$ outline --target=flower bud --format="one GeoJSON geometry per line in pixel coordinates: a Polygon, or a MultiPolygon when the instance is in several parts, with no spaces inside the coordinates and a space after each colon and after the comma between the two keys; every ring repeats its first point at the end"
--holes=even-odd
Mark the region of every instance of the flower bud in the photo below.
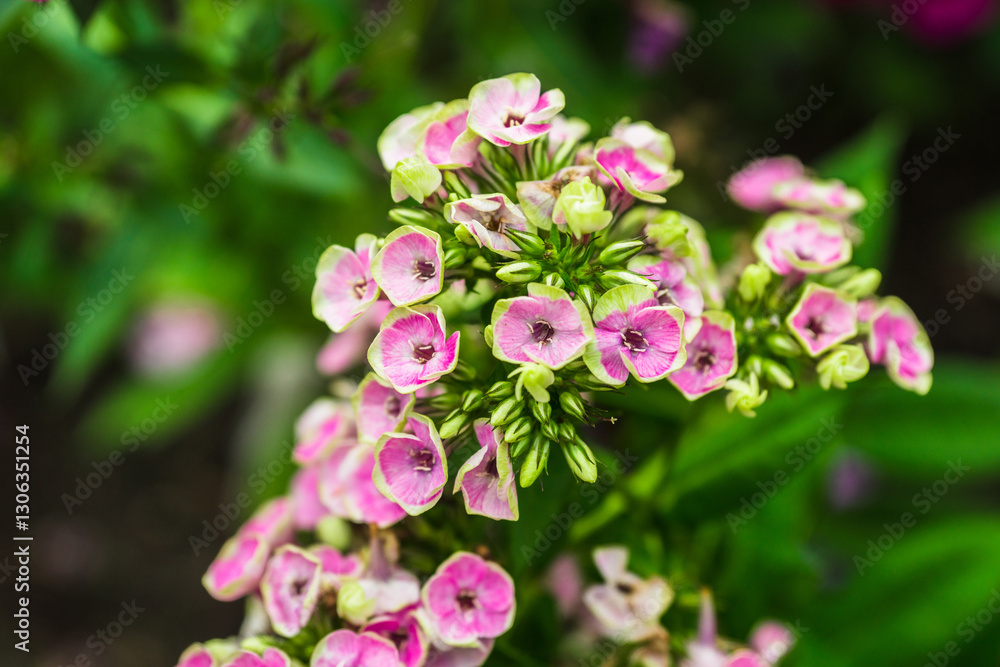
{"type": "Polygon", "coordinates": [[[456,225],[454,228],[454,234],[456,239],[464,245],[473,246],[479,246],[474,236],[462,225],[456,225]]]}
{"type": "Polygon", "coordinates": [[[439,434],[442,439],[446,439],[454,437],[459,433],[469,420],[469,415],[459,409],[452,412],[443,422],[439,430],[439,434]]]}
{"type": "Polygon", "coordinates": [[[743,300],[749,303],[757,301],[765,294],[767,287],[772,275],[768,267],[762,263],[755,263],[746,267],[740,277],[738,285],[738,291],[743,300]]]}
{"type": "Polygon", "coordinates": [[[389,211],[389,216],[392,221],[401,225],[412,225],[429,228],[435,227],[436,221],[433,215],[425,209],[401,208],[395,208],[389,211]]]}
{"type": "Polygon", "coordinates": [[[540,403],[547,403],[550,399],[547,388],[553,384],[555,377],[553,371],[544,365],[535,363],[526,363],[521,365],[511,373],[509,377],[517,376],[515,387],[515,399],[522,400],[523,390],[527,390],[534,400],[540,403]]]}
{"type": "Polygon", "coordinates": [[[563,442],[570,442],[578,438],[575,426],[569,422],[560,422],[558,425],[559,440],[563,442]]]}
{"type": "Polygon", "coordinates": [[[449,392],[428,398],[427,401],[428,406],[437,410],[453,410],[461,405],[461,397],[457,394],[449,392]]]}
{"type": "Polygon", "coordinates": [[[421,203],[434,193],[441,186],[442,180],[441,171],[422,156],[406,158],[397,163],[392,173],[390,187],[392,197],[395,202],[400,202],[410,197],[421,203]]]}
{"type": "Polygon", "coordinates": [[[453,170],[445,170],[443,177],[444,183],[449,192],[456,194],[459,199],[465,199],[471,196],[468,186],[463,182],[453,170]]]}
{"type": "Polygon", "coordinates": [[[566,414],[580,421],[586,421],[586,406],[580,394],[575,389],[562,392],[559,396],[559,402],[561,407],[566,414]]]}
{"type": "Polygon", "coordinates": [[[832,386],[838,389],[845,389],[847,383],[859,380],[869,373],[870,364],[867,356],[862,346],[849,344],[835,346],[817,365],[818,378],[822,387],[827,390],[832,386]]]}
{"type": "Polygon", "coordinates": [[[758,376],[754,373],[750,373],[748,381],[733,379],[727,381],[724,386],[730,392],[726,398],[727,409],[731,412],[737,407],[744,416],[751,417],[757,416],[754,409],[765,402],[768,392],[760,390],[758,376]]]}
{"type": "Polygon", "coordinates": [[[351,530],[351,526],[344,519],[328,515],[321,519],[316,528],[316,534],[319,541],[323,544],[334,547],[342,552],[350,547],[352,537],[351,530]]]}
{"type": "Polygon", "coordinates": [[[519,483],[521,487],[526,488],[531,486],[538,478],[544,470],[547,464],[550,450],[550,443],[548,439],[544,439],[538,444],[534,444],[527,452],[525,459],[521,465],[519,476],[519,483]]]}
{"type": "Polygon", "coordinates": [[[577,437],[572,442],[566,443],[562,443],[562,450],[569,466],[574,475],[583,482],[593,483],[597,478],[597,470],[596,461],[589,446],[577,437]]]}
{"type": "Polygon", "coordinates": [[[341,587],[337,595],[337,614],[342,618],[355,625],[362,625],[370,618],[375,608],[375,599],[367,597],[363,588],[357,581],[348,580],[341,587]]]}
{"type": "Polygon", "coordinates": [[[541,423],[541,430],[544,436],[549,440],[558,441],[560,437],[558,423],[553,420],[541,423]]]}
{"type": "Polygon", "coordinates": [[[608,270],[599,276],[598,281],[605,289],[611,289],[618,286],[630,284],[643,286],[655,291],[656,287],[651,281],[631,271],[625,270],[608,270]]]}
{"type": "Polygon", "coordinates": [[[485,395],[488,398],[492,400],[501,400],[514,395],[514,384],[509,381],[500,381],[493,384],[487,391],[485,395]]]}
{"type": "Polygon", "coordinates": [[[566,225],[574,236],[578,237],[601,230],[609,225],[613,216],[612,212],[605,209],[606,198],[603,188],[592,183],[588,176],[581,180],[568,183],[562,188],[553,210],[553,221],[558,225],[566,225]]]}
{"type": "Polygon", "coordinates": [[[497,427],[503,426],[507,423],[518,417],[523,409],[524,405],[523,401],[515,397],[511,397],[504,400],[496,407],[491,415],[490,420],[492,426],[497,427]]]}
{"type": "Polygon", "coordinates": [[[788,368],[781,364],[768,359],[764,359],[763,364],[764,374],[767,379],[772,382],[787,390],[793,388],[795,384],[794,378],[788,368]]]}
{"type": "Polygon", "coordinates": [[[533,425],[532,419],[528,416],[522,416],[510,423],[504,432],[504,440],[509,443],[515,443],[527,438],[531,433],[533,425]]]}
{"type": "Polygon", "coordinates": [[[669,250],[677,257],[689,256],[693,253],[687,237],[688,229],[684,223],[681,214],[675,211],[664,211],[655,217],[645,228],[648,240],[659,250],[669,250]]]}
{"type": "Polygon", "coordinates": [[[541,267],[537,262],[531,261],[518,261],[505,265],[496,271],[496,275],[498,279],[508,283],[527,283],[536,281],[541,273],[541,267]]]}
{"type": "Polygon", "coordinates": [[[552,272],[546,275],[543,282],[547,285],[556,287],[561,288],[565,287],[565,282],[561,276],[558,273],[552,272]]]}
{"type": "Polygon", "coordinates": [[[598,257],[598,262],[605,266],[613,266],[623,264],[647,247],[646,241],[639,239],[617,242],[611,244],[601,251],[598,257]]]}
{"type": "Polygon", "coordinates": [[[452,269],[460,267],[466,262],[467,252],[464,247],[453,247],[444,251],[444,268],[448,269],[452,269]]]}
{"type": "Polygon", "coordinates": [[[552,413],[552,408],[550,402],[534,402],[531,406],[532,414],[539,423],[543,423],[551,419],[552,413]]]}
{"type": "Polygon", "coordinates": [[[467,413],[476,411],[482,407],[484,400],[484,396],[482,391],[477,389],[470,389],[463,394],[462,399],[462,410],[467,413]]]}
{"type": "Polygon", "coordinates": [[[525,254],[532,257],[540,257],[544,255],[545,251],[545,243],[538,235],[525,231],[508,228],[504,232],[521,250],[525,254]]]}
{"type": "Polygon", "coordinates": [[[771,351],[780,356],[795,357],[802,355],[802,348],[793,338],[785,334],[777,333],[773,333],[766,337],[766,344],[771,351]]]}
{"type": "Polygon", "coordinates": [[[590,311],[593,311],[597,301],[597,296],[593,288],[589,285],[582,285],[578,287],[577,297],[580,298],[590,311]]]}
{"type": "Polygon", "coordinates": [[[864,298],[873,295],[878,288],[881,282],[882,277],[880,272],[875,269],[865,269],[855,274],[840,285],[839,289],[843,292],[852,297],[858,299],[864,298]]]}

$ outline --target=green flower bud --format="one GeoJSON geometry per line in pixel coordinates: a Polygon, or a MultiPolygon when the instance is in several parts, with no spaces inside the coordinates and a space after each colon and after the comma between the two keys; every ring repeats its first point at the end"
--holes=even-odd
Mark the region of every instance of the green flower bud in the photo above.
{"type": "Polygon", "coordinates": [[[552,408],[550,402],[533,402],[531,406],[532,414],[539,423],[543,423],[551,419],[552,413],[552,408]]]}
{"type": "Polygon", "coordinates": [[[525,388],[535,401],[546,404],[550,399],[547,388],[553,384],[555,377],[553,371],[544,365],[535,363],[526,363],[521,365],[511,373],[508,377],[518,376],[515,386],[515,398],[520,401],[525,388]]]}
{"type": "Polygon", "coordinates": [[[762,298],[765,293],[772,276],[771,272],[767,266],[762,263],[755,263],[746,267],[740,277],[738,285],[738,291],[742,299],[750,304],[762,298]]]}
{"type": "Polygon", "coordinates": [[[457,195],[459,199],[464,199],[469,198],[471,194],[467,186],[457,175],[453,170],[446,170],[444,173],[443,180],[448,191],[457,195]]]}
{"type": "Polygon", "coordinates": [[[543,282],[547,285],[556,287],[561,288],[565,287],[565,282],[561,276],[557,273],[554,272],[546,274],[543,282]]]}
{"type": "Polygon", "coordinates": [[[601,251],[598,257],[598,262],[605,266],[613,266],[623,264],[647,247],[647,243],[643,240],[637,238],[636,240],[622,241],[611,244],[601,251]]]}
{"type": "Polygon", "coordinates": [[[514,395],[514,384],[509,381],[500,381],[493,384],[486,392],[486,397],[492,400],[501,400],[514,395]]]}
{"type": "Polygon", "coordinates": [[[343,519],[329,515],[321,519],[316,529],[316,533],[318,540],[322,543],[344,552],[350,545],[352,539],[351,526],[343,519]]]}
{"type": "Polygon", "coordinates": [[[390,185],[391,194],[394,201],[400,202],[410,196],[420,204],[441,187],[442,177],[440,170],[421,156],[415,156],[399,161],[393,170],[390,185]]]}
{"type": "Polygon", "coordinates": [[[577,296],[587,306],[588,310],[593,311],[597,301],[597,296],[593,288],[589,285],[581,285],[578,289],[577,296]]]}
{"type": "Polygon", "coordinates": [[[687,237],[688,227],[684,224],[682,215],[675,211],[664,211],[655,217],[645,228],[648,240],[659,250],[670,250],[675,256],[682,257],[693,255],[693,251],[687,237]]]}
{"type": "Polygon", "coordinates": [[[577,438],[577,432],[575,426],[569,422],[562,422],[558,424],[559,440],[563,442],[571,442],[577,438]]]}
{"type": "Polygon", "coordinates": [[[427,403],[430,407],[439,410],[453,410],[461,405],[461,397],[457,394],[449,392],[428,398],[427,403]]]}
{"type": "Polygon", "coordinates": [[[763,361],[764,375],[770,381],[787,390],[793,388],[795,384],[794,379],[789,369],[783,365],[768,359],[763,361]]]}
{"type": "Polygon", "coordinates": [[[858,345],[845,344],[834,347],[817,365],[818,378],[822,387],[827,390],[832,386],[838,389],[845,389],[847,383],[856,381],[867,375],[870,365],[868,358],[863,348],[858,345]]]}
{"type": "Polygon", "coordinates": [[[537,262],[531,261],[518,261],[505,265],[496,271],[496,275],[498,279],[508,283],[527,283],[536,281],[541,273],[541,267],[537,262]]]}
{"type": "Polygon", "coordinates": [[[392,221],[401,225],[413,225],[428,228],[432,228],[437,225],[438,220],[428,211],[424,209],[400,208],[395,208],[389,211],[389,216],[392,221]]]}
{"type": "Polygon", "coordinates": [[[545,438],[539,431],[533,431],[529,437],[522,439],[511,445],[510,450],[511,457],[515,460],[531,449],[536,447],[540,447],[545,438]]]}
{"type": "Polygon", "coordinates": [[[792,357],[800,356],[803,352],[802,348],[794,338],[785,334],[777,333],[772,333],[767,337],[765,342],[770,350],[779,356],[792,357]]]}
{"type": "Polygon", "coordinates": [[[751,417],[757,416],[754,409],[764,403],[768,394],[766,390],[760,391],[758,376],[751,372],[748,381],[733,379],[727,381],[724,386],[730,392],[726,398],[727,409],[731,412],[737,407],[744,416],[751,417]]]}
{"type": "Polygon", "coordinates": [[[443,422],[439,430],[439,434],[442,439],[446,439],[454,437],[459,433],[469,420],[469,415],[459,409],[452,412],[443,422]]]}
{"type": "Polygon", "coordinates": [[[505,233],[521,250],[525,254],[532,257],[540,257],[544,255],[545,251],[545,242],[537,235],[530,232],[507,228],[505,233]]]}
{"type": "Polygon", "coordinates": [[[550,448],[550,443],[548,439],[543,439],[540,445],[529,448],[519,471],[519,483],[522,488],[530,487],[538,478],[544,470],[547,464],[550,448]]]}
{"type": "Polygon", "coordinates": [[[460,267],[465,263],[467,255],[467,251],[461,247],[448,248],[444,253],[444,267],[447,269],[454,269],[460,267]]]}
{"type": "Polygon", "coordinates": [[[579,181],[571,181],[562,188],[553,211],[553,221],[560,225],[565,223],[573,235],[578,237],[601,230],[609,225],[613,216],[612,212],[605,209],[606,200],[603,188],[592,183],[589,176],[579,181]]]}
{"type": "Polygon", "coordinates": [[[470,389],[465,392],[462,397],[462,410],[468,413],[476,411],[482,407],[484,400],[484,395],[482,391],[477,389],[470,389]]]}
{"type": "Polygon", "coordinates": [[[550,421],[541,423],[541,430],[544,436],[549,440],[558,441],[560,437],[559,432],[559,427],[557,422],[550,420],[550,421]]]}
{"type": "Polygon", "coordinates": [[[456,239],[464,245],[473,246],[479,246],[475,238],[464,226],[456,225],[454,228],[454,234],[456,239]]]}
{"type": "Polygon", "coordinates": [[[653,290],[657,287],[649,280],[631,271],[625,270],[608,270],[599,276],[598,281],[604,288],[609,290],[617,286],[630,284],[643,286],[653,290]]]}
{"type": "Polygon", "coordinates": [[[588,445],[578,438],[569,443],[562,443],[562,451],[571,470],[576,477],[582,481],[592,483],[597,480],[597,470],[596,461],[588,445]]]}
{"type": "Polygon", "coordinates": [[[510,423],[504,432],[504,440],[509,443],[515,443],[528,437],[532,431],[533,421],[530,416],[523,416],[510,423]]]}
{"type": "Polygon", "coordinates": [[[341,587],[337,595],[337,614],[342,618],[355,625],[362,625],[370,618],[375,608],[375,599],[367,597],[363,588],[357,581],[348,580],[341,587]]]}
{"type": "Polygon", "coordinates": [[[523,401],[515,397],[511,397],[502,401],[494,410],[490,417],[491,425],[495,427],[500,427],[518,417],[523,409],[524,405],[523,401]]]}
{"type": "Polygon", "coordinates": [[[565,413],[574,418],[584,422],[586,421],[586,406],[580,394],[575,390],[568,390],[563,392],[559,396],[559,402],[561,407],[565,413]]]}
{"type": "Polygon", "coordinates": [[[859,272],[840,285],[839,289],[843,292],[856,299],[861,299],[870,296],[875,293],[881,283],[882,275],[877,269],[866,269],[859,272]]]}

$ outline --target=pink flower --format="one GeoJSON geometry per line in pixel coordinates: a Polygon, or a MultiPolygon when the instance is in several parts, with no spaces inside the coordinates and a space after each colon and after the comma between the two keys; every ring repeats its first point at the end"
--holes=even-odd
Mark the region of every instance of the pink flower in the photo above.
{"type": "Polygon", "coordinates": [[[130,361],[142,373],[153,376],[180,374],[193,368],[222,342],[222,329],[218,310],[212,303],[191,299],[180,301],[168,301],[154,305],[139,319],[132,336],[129,352],[130,361]]]}
{"type": "Polygon", "coordinates": [[[398,162],[421,154],[418,147],[427,129],[434,121],[437,115],[445,106],[442,102],[435,102],[402,115],[389,124],[378,139],[377,146],[380,158],[386,171],[392,172],[398,162]]]}
{"type": "Polygon", "coordinates": [[[522,212],[503,194],[478,195],[446,204],[444,211],[445,217],[451,223],[461,225],[471,234],[480,247],[486,247],[506,257],[518,257],[519,247],[504,234],[507,229],[526,231],[533,231],[532,227],[522,212]]]}
{"type": "Polygon", "coordinates": [[[223,667],[290,667],[291,663],[290,658],[282,651],[276,648],[267,647],[260,656],[250,651],[241,651],[235,656],[224,663],[223,667]]]}
{"type": "Polygon", "coordinates": [[[221,601],[232,601],[243,597],[256,589],[263,573],[271,547],[268,541],[259,535],[238,533],[224,544],[216,559],[212,562],[202,580],[202,584],[212,597],[221,601]]]}
{"type": "Polygon", "coordinates": [[[729,656],[726,663],[726,667],[770,667],[770,663],[754,652],[746,649],[742,649],[729,656]]]}
{"type": "Polygon", "coordinates": [[[316,363],[319,372],[328,376],[338,375],[363,362],[363,356],[379,329],[380,324],[393,306],[388,300],[378,300],[342,333],[331,334],[327,342],[319,352],[316,363]]]}
{"type": "Polygon", "coordinates": [[[325,499],[331,492],[336,495],[346,511],[346,518],[358,523],[371,523],[383,528],[394,524],[406,516],[405,510],[396,503],[385,497],[378,489],[373,480],[375,465],[375,449],[369,444],[362,443],[350,447],[342,459],[336,473],[339,480],[339,488],[324,487],[324,477],[320,484],[321,497],[325,499]]]}
{"type": "Polygon", "coordinates": [[[568,184],[572,182],[594,177],[595,171],[592,167],[580,166],[571,166],[558,170],[549,180],[535,181],[525,181],[516,183],[518,202],[528,221],[533,225],[546,230],[550,229],[553,223],[553,214],[556,202],[563,188],[568,184]]]}
{"type": "Polygon", "coordinates": [[[561,617],[568,618],[575,615],[582,603],[583,581],[579,565],[575,556],[568,552],[557,557],[548,570],[545,581],[546,587],[554,598],[561,617]]]}
{"type": "Polygon", "coordinates": [[[291,540],[293,536],[292,515],[292,508],[290,500],[286,497],[277,497],[261,505],[240,529],[240,533],[246,535],[258,535],[262,537],[275,547],[291,540]]]}
{"type": "Polygon", "coordinates": [[[503,441],[502,434],[493,428],[487,419],[475,420],[474,429],[480,448],[464,464],[457,473],[454,488],[455,493],[462,492],[468,514],[480,515],[499,520],[518,520],[518,508],[516,488],[514,482],[513,466],[507,443],[503,441]]]}
{"type": "Polygon", "coordinates": [[[414,394],[404,394],[397,391],[387,382],[373,373],[369,373],[360,384],[352,399],[357,427],[359,441],[374,443],[385,434],[397,431],[404,423],[415,402],[414,394]]]}
{"type": "MultiPolygon", "coordinates": [[[[560,113],[550,119],[550,129],[548,133],[548,154],[551,159],[555,159],[558,153],[568,155],[574,146],[590,132],[590,125],[581,119],[577,118],[567,118],[560,113]]],[[[562,158],[560,154],[560,160],[555,160],[559,162],[562,158]]]]}
{"type": "Polygon", "coordinates": [[[796,640],[786,625],[773,621],[766,621],[758,624],[751,633],[749,645],[755,651],[765,660],[765,664],[775,664],[790,651],[796,640]]]}
{"type": "Polygon", "coordinates": [[[494,356],[503,361],[514,363],[536,362],[557,370],[581,355],[594,334],[590,316],[584,304],[578,300],[572,300],[564,290],[538,283],[528,284],[528,296],[499,300],[494,307],[490,329],[494,356]]]}
{"type": "Polygon", "coordinates": [[[296,442],[292,456],[293,460],[302,465],[317,461],[325,456],[336,446],[351,434],[353,427],[349,406],[345,402],[327,398],[319,398],[312,403],[298,419],[295,426],[296,442]]]}
{"type": "Polygon", "coordinates": [[[316,544],[309,547],[308,552],[319,561],[321,566],[321,591],[328,590],[338,590],[343,582],[348,579],[358,579],[364,570],[362,560],[355,554],[343,554],[331,546],[320,544],[316,544]]]}
{"type": "Polygon", "coordinates": [[[469,646],[450,646],[439,641],[430,648],[424,667],[479,667],[488,659],[494,644],[494,639],[481,639],[474,642],[469,646]]]}
{"type": "Polygon", "coordinates": [[[470,105],[468,119],[469,128],[495,145],[504,147],[513,144],[525,144],[546,134],[551,126],[545,122],[561,111],[565,103],[563,93],[557,88],[540,95],[540,82],[533,74],[519,73],[480,82],[471,89],[469,97],[470,105]]]}
{"type": "Polygon", "coordinates": [[[442,563],[424,586],[422,593],[423,604],[436,630],[437,636],[444,642],[451,645],[469,645],[481,638],[495,638],[506,632],[512,625],[515,611],[514,584],[510,576],[498,565],[486,561],[477,555],[459,551],[442,563]]]}
{"type": "Polygon", "coordinates": [[[701,290],[693,278],[689,275],[684,263],[676,259],[666,259],[651,255],[640,255],[629,262],[628,269],[649,279],[657,288],[656,296],[660,305],[675,305],[685,313],[685,333],[690,337],[697,332],[698,317],[704,312],[705,300],[701,290]]]}
{"type": "Polygon", "coordinates": [[[857,335],[856,301],[831,289],[810,282],[806,287],[799,301],[786,318],[788,327],[810,356],[814,357],[838,344],[857,335]]]}
{"type": "Polygon", "coordinates": [[[671,165],[648,150],[638,149],[618,139],[605,138],[598,141],[594,157],[595,162],[601,171],[621,193],[626,193],[638,199],[653,203],[662,203],[666,201],[663,197],[655,193],[666,191],[670,187],[678,183],[682,178],[682,173],[672,169],[671,165]]]}
{"type": "Polygon", "coordinates": [[[320,561],[310,553],[294,545],[285,545],[277,550],[269,561],[261,583],[261,591],[265,609],[276,633],[287,638],[295,637],[308,622],[317,604],[320,590],[321,566],[320,561]]]}
{"type": "Polygon", "coordinates": [[[737,355],[735,335],[735,322],[730,314],[719,311],[708,311],[701,316],[701,326],[698,332],[686,347],[686,362],[684,366],[670,375],[668,380],[690,400],[696,399],[707,393],[721,388],[725,383],[737,370],[737,355]]]}
{"type": "Polygon", "coordinates": [[[668,134],[656,128],[647,121],[632,122],[626,117],[618,121],[611,129],[610,137],[621,141],[636,149],[640,149],[650,152],[657,158],[669,164],[673,163],[675,156],[675,151],[671,139],[668,134]]]}
{"type": "Polygon", "coordinates": [[[443,284],[443,255],[441,239],[437,233],[420,227],[402,226],[388,235],[382,247],[372,261],[371,272],[377,284],[395,306],[405,306],[429,299],[441,291],[443,284]]]}
{"type": "Polygon", "coordinates": [[[446,105],[434,115],[434,119],[428,126],[420,142],[420,149],[429,162],[441,168],[455,168],[472,166],[478,156],[478,148],[482,139],[467,127],[467,120],[469,113],[469,102],[463,99],[454,101],[446,105]]]}
{"type": "Polygon", "coordinates": [[[805,168],[798,159],[790,156],[763,158],[751,163],[732,176],[727,186],[728,193],[737,204],[749,210],[770,212],[780,209],[781,205],[774,196],[775,189],[778,185],[799,179],[805,175],[805,168]]]}
{"type": "Polygon", "coordinates": [[[788,275],[796,272],[810,274],[827,272],[845,264],[851,259],[852,247],[841,223],[831,219],[802,213],[782,212],[770,217],[753,241],[753,247],[757,255],[771,270],[780,275],[788,275]]]}
{"type": "Polygon", "coordinates": [[[357,239],[355,252],[338,245],[330,246],[321,256],[316,267],[317,280],[312,295],[313,314],[316,318],[325,321],[333,332],[341,332],[356,320],[374,303],[378,296],[378,286],[373,279],[370,266],[377,241],[373,235],[363,233],[357,239]]]}
{"type": "Polygon", "coordinates": [[[381,636],[393,643],[397,649],[402,667],[422,667],[425,663],[429,649],[429,640],[421,627],[415,614],[417,608],[413,607],[399,612],[383,615],[373,619],[362,629],[366,632],[381,636]]]}
{"type": "Polygon", "coordinates": [[[187,648],[181,655],[176,667],[217,667],[218,663],[210,652],[201,643],[196,643],[187,648]]]}
{"type": "Polygon", "coordinates": [[[658,577],[644,580],[626,569],[629,557],[629,549],[619,546],[598,548],[594,552],[594,561],[605,580],[605,584],[592,586],[585,591],[583,600],[586,606],[603,625],[608,636],[621,636],[627,641],[636,642],[651,638],[662,632],[659,620],[673,600],[674,592],[666,581],[658,577]]]}
{"type": "Polygon", "coordinates": [[[388,381],[399,393],[408,394],[430,384],[442,376],[454,370],[458,361],[459,331],[446,338],[446,325],[442,309],[435,305],[420,305],[412,307],[399,307],[390,312],[382,324],[381,330],[368,350],[368,361],[377,374],[388,381]]]}
{"type": "Polygon", "coordinates": [[[296,529],[309,530],[315,529],[318,524],[329,512],[320,499],[319,490],[319,467],[315,465],[302,468],[297,471],[290,482],[290,490],[293,524],[296,529]]]}
{"type": "Polygon", "coordinates": [[[388,498],[399,504],[408,514],[418,515],[433,507],[440,498],[448,478],[447,459],[438,432],[432,421],[423,415],[413,414],[406,419],[412,433],[386,433],[379,439],[375,449],[374,481],[379,490],[388,498]]]}
{"type": "Polygon", "coordinates": [[[639,285],[623,285],[610,290],[600,297],[594,309],[594,340],[588,345],[584,359],[591,372],[603,382],[613,385],[624,384],[630,373],[641,382],[651,382],[661,379],[683,365],[685,361],[683,339],[684,313],[674,306],[660,306],[653,291],[639,285]]]}
{"type": "Polygon", "coordinates": [[[948,45],[968,39],[992,24],[997,14],[998,4],[996,0],[924,0],[915,12],[910,15],[906,27],[912,31],[917,38],[931,45],[948,45]]]}
{"type": "Polygon", "coordinates": [[[776,202],[785,208],[796,209],[817,214],[827,214],[841,218],[849,216],[862,210],[867,205],[864,196],[857,190],[846,186],[842,181],[836,180],[821,181],[807,178],[800,178],[778,184],[773,190],[773,196],[776,202]]]}
{"type": "Polygon", "coordinates": [[[310,667],[397,667],[399,660],[398,652],[391,642],[373,633],[363,632],[359,634],[342,628],[327,635],[316,645],[311,658],[310,667]]]}
{"type": "Polygon", "coordinates": [[[890,376],[897,385],[920,394],[926,394],[931,388],[934,356],[929,338],[911,309],[902,301],[894,297],[887,297],[880,302],[880,307],[874,316],[867,344],[868,355],[872,362],[885,365],[890,376]]]}

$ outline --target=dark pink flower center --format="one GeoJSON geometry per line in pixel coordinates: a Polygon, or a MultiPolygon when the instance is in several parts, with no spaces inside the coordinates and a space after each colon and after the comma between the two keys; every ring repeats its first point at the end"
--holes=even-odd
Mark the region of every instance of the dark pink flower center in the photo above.
{"type": "Polygon", "coordinates": [[[460,612],[465,613],[478,608],[477,594],[473,591],[464,588],[456,597],[456,606],[460,612]]]}
{"type": "Polygon", "coordinates": [[[528,325],[531,332],[532,340],[541,346],[549,343],[553,338],[555,331],[549,322],[542,320],[538,320],[533,325],[528,325]]]}
{"type": "Polygon", "coordinates": [[[505,222],[506,222],[505,217],[500,213],[485,213],[483,216],[483,226],[489,231],[499,233],[503,231],[505,222]]]}
{"type": "Polygon", "coordinates": [[[524,114],[517,110],[512,109],[508,109],[503,122],[504,127],[521,126],[525,119],[524,114]]]}
{"type": "Polygon", "coordinates": [[[364,298],[367,291],[367,287],[368,281],[363,278],[358,278],[354,283],[352,288],[355,296],[359,300],[364,298]]]}
{"type": "Polygon", "coordinates": [[[817,316],[811,316],[806,323],[805,328],[813,337],[818,339],[822,334],[826,333],[826,326],[822,318],[817,316]]]}
{"type": "Polygon", "coordinates": [[[425,282],[434,278],[436,275],[437,270],[435,265],[432,261],[422,260],[416,260],[414,263],[414,277],[418,280],[425,282]]]}
{"type": "Polygon", "coordinates": [[[414,470],[422,472],[430,472],[433,468],[436,458],[433,452],[427,449],[422,449],[420,450],[411,450],[410,455],[414,462],[414,470]]]}
{"type": "Polygon", "coordinates": [[[428,363],[435,356],[436,351],[433,345],[427,344],[418,346],[411,343],[412,349],[412,358],[421,365],[428,363]]]}
{"type": "Polygon", "coordinates": [[[290,586],[293,596],[301,596],[303,593],[308,583],[307,580],[302,579],[293,581],[290,586]]]}
{"type": "Polygon", "coordinates": [[[498,478],[499,475],[496,456],[487,460],[485,468],[485,472],[488,476],[498,478]]]}
{"type": "Polygon", "coordinates": [[[645,338],[642,332],[634,329],[629,329],[621,333],[623,345],[632,352],[640,353],[646,351],[648,346],[645,338]]]}
{"type": "Polygon", "coordinates": [[[401,402],[397,395],[391,395],[386,398],[384,406],[385,413],[389,416],[394,419],[399,416],[401,409],[401,402]]]}
{"type": "Polygon", "coordinates": [[[716,358],[713,352],[707,349],[701,349],[694,355],[693,364],[696,370],[701,373],[705,373],[711,369],[716,363],[716,358]]]}

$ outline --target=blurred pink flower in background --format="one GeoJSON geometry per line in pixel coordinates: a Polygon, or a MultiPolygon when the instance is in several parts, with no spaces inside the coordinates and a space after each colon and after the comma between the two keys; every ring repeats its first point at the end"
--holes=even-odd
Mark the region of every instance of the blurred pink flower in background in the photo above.
{"type": "Polygon", "coordinates": [[[902,27],[924,43],[936,46],[946,46],[964,41],[988,28],[996,17],[1000,0],[918,0],[914,9],[892,0],[865,2],[857,0],[826,0],[827,4],[839,8],[851,9],[881,4],[885,17],[879,21],[879,28],[886,39],[902,27]]]}
{"type": "Polygon", "coordinates": [[[877,484],[877,478],[875,470],[868,460],[857,451],[850,450],[841,454],[831,466],[827,475],[827,488],[829,501],[836,510],[845,510],[864,503],[873,493],[877,484]]]}
{"type": "Polygon", "coordinates": [[[199,299],[165,300],[151,306],[139,317],[134,329],[128,351],[130,361],[137,371],[146,375],[163,375],[180,374],[194,367],[221,343],[222,331],[220,314],[213,303],[199,299]]]}
{"type": "Polygon", "coordinates": [[[632,64],[642,72],[651,73],[661,69],[675,49],[682,43],[688,31],[689,21],[689,12],[683,5],[667,0],[638,0],[632,4],[632,24],[628,44],[628,57],[632,64]]]}

